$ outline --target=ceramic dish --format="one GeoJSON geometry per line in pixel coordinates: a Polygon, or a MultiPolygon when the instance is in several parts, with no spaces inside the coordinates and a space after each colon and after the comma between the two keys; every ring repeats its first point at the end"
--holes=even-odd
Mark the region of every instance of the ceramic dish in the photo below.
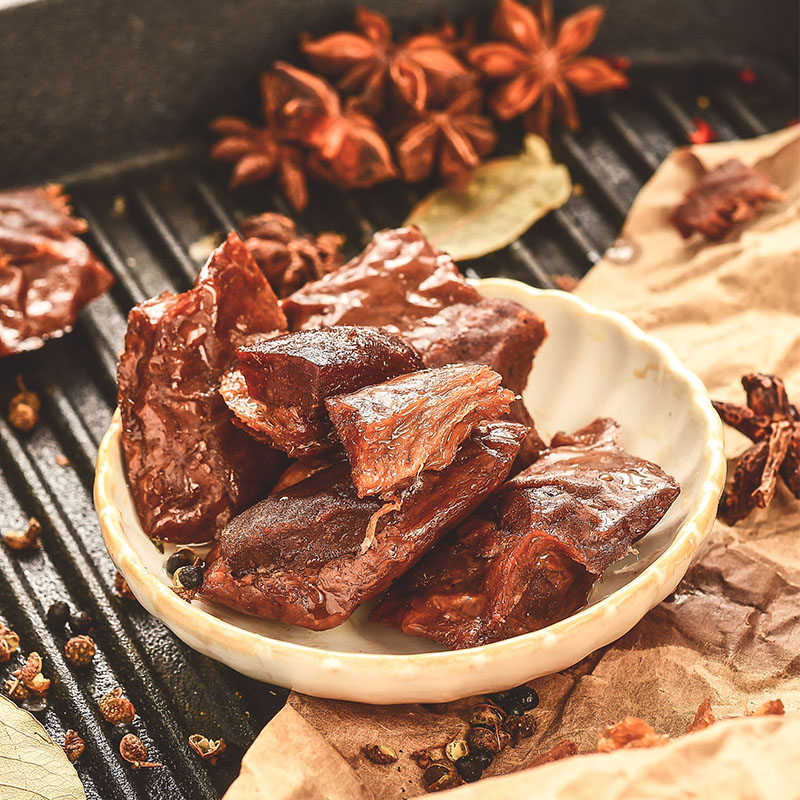
{"type": "Polygon", "coordinates": [[[545,439],[559,430],[571,431],[599,416],[613,416],[622,426],[621,444],[632,453],[658,463],[680,482],[681,493],[663,520],[637,544],[638,553],[615,563],[593,589],[587,607],[565,620],[535,632],[477,648],[447,652],[435,643],[407,636],[366,619],[371,602],[360,608],[344,625],[322,633],[251,617],[199,600],[188,604],[173,593],[164,566],[167,555],[159,553],[141,529],[126,481],[121,452],[121,423],[117,412],[99,448],[94,498],[107,550],[141,604],[193,648],[253,678],[317,696],[372,703],[442,702],[473,694],[504,689],[564,668],[623,635],[675,588],[713,524],[725,474],[721,424],[700,381],[682,365],[666,345],[640,331],[632,322],[613,312],[598,311],[570,294],[536,289],[515,281],[491,279],[475,283],[484,296],[511,298],[543,317],[550,334],[537,356],[524,399],[545,439]]]}

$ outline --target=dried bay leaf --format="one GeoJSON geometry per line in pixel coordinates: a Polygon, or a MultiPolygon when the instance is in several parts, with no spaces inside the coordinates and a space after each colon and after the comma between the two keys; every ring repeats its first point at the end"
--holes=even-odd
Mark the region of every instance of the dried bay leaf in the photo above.
{"type": "Polygon", "coordinates": [[[464,187],[442,187],[423,198],[412,210],[404,224],[418,226],[432,244],[450,254],[456,261],[476,258],[504,247],[516,240],[536,221],[550,211],[564,204],[571,194],[571,182],[567,167],[554,163],[547,143],[540,137],[530,134],[525,137],[525,149],[520,155],[493,159],[478,167],[464,187]]]}
{"type": "Polygon", "coordinates": [[[77,773],[60,746],[55,743],[35,718],[4,697],[0,697],[0,799],[5,800],[87,800],[77,773]]]}

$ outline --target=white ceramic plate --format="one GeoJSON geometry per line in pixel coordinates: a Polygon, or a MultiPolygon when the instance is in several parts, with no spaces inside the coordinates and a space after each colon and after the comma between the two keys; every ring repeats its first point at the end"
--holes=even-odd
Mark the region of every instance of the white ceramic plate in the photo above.
{"type": "Polygon", "coordinates": [[[140,526],[125,477],[121,453],[121,427],[118,412],[99,448],[94,499],[108,552],[141,604],[191,647],[251,677],[316,696],[371,703],[442,702],[477,693],[500,690],[567,667],[624,634],[675,588],[713,523],[725,476],[721,424],[700,381],[684,368],[668,348],[616,313],[596,310],[574,296],[560,292],[541,291],[514,281],[493,279],[476,282],[482,295],[515,300],[545,318],[549,335],[538,354],[524,399],[545,439],[559,430],[572,431],[599,416],[611,416],[622,425],[621,444],[633,454],[655,461],[680,482],[681,493],[664,519],[638,543],[638,553],[613,565],[591,593],[589,605],[571,617],[537,632],[473,649],[446,652],[438,645],[367,621],[368,606],[360,608],[343,626],[322,633],[244,615],[197,599],[189,605],[173,593],[163,565],[167,557],[156,550],[140,526]]]}

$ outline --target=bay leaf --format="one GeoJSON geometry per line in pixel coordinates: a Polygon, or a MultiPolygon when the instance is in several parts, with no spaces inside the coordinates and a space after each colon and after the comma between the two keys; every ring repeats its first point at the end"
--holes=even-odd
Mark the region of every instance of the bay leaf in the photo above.
{"type": "Polygon", "coordinates": [[[77,773],[59,745],[54,742],[36,719],[31,715],[6,698],[0,696],[0,799],[5,800],[87,800],[77,773]]]}
{"type": "Polygon", "coordinates": [[[405,221],[405,225],[416,225],[433,245],[450,254],[456,261],[476,258],[504,247],[516,240],[536,221],[550,211],[564,204],[571,194],[571,180],[566,166],[554,163],[547,143],[540,137],[529,133],[525,138],[525,149],[520,155],[492,159],[474,170],[466,185],[459,187],[442,187],[429,194],[414,207],[405,221]]]}

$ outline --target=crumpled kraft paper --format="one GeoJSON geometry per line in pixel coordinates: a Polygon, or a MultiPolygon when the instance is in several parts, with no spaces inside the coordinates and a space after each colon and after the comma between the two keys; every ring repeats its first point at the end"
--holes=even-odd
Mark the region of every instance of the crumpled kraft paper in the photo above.
{"type": "MultiPolygon", "coordinates": [[[[684,733],[702,699],[710,697],[716,718],[740,717],[766,699],[781,698],[789,712],[800,712],[800,504],[780,485],[772,506],[731,528],[718,521],[710,540],[673,596],[650,612],[627,636],[564,672],[531,682],[541,696],[535,736],[505,750],[477,784],[441,793],[441,797],[552,798],[563,800],[622,798],[734,796],[775,800],[800,796],[796,775],[800,770],[800,716],[725,722],[656,750],[576,757],[521,772],[535,757],[563,739],[575,740],[582,753],[594,750],[600,729],[630,715],[644,718],[660,732],[674,737],[684,733]],[[789,784],[775,778],[779,768],[796,776],[789,784]]],[[[785,379],[790,396],[800,400],[800,129],[794,128],[749,141],[680,148],[670,155],[637,197],[620,236],[636,256],[623,266],[605,258],[586,276],[577,293],[596,305],[620,311],[668,343],[718,399],[744,402],[739,377],[749,371],[775,372],[785,379]],[[705,170],[733,156],[764,171],[786,193],[786,200],[715,244],[696,238],[685,242],[668,223],[667,215],[705,170]]],[[[262,732],[245,758],[242,775],[229,790],[225,800],[259,797],[254,787],[267,786],[274,800],[413,797],[422,794],[421,771],[408,755],[416,749],[444,743],[465,731],[473,699],[450,703],[440,715],[419,705],[383,707],[323,700],[292,694],[288,706],[262,732]],[[362,745],[377,741],[401,752],[397,765],[374,765],[360,754],[362,745]],[[278,758],[265,756],[275,742],[292,741],[278,758]]],[[[748,440],[728,428],[725,445],[731,459],[741,454],[748,440]]]]}

